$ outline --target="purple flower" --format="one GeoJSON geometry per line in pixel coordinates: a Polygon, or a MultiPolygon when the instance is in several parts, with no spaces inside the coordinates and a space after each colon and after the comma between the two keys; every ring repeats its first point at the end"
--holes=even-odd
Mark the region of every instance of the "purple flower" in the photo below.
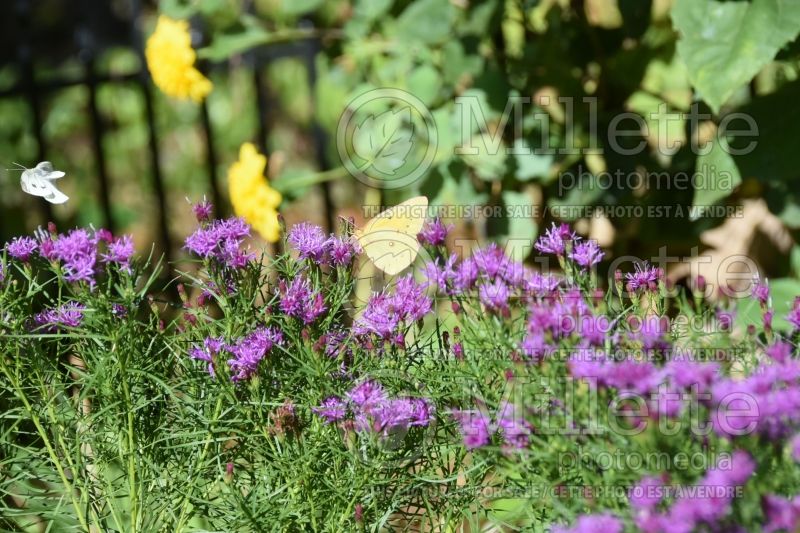
{"type": "Polygon", "coordinates": [[[87,230],[79,228],[69,232],[65,235],[59,235],[52,245],[52,252],[48,252],[51,258],[61,261],[64,267],[65,279],[71,282],[85,281],[94,286],[94,278],[97,255],[96,239],[92,238],[87,230]]]}
{"type": "Polygon", "coordinates": [[[574,249],[570,252],[569,257],[579,265],[585,268],[589,268],[595,265],[601,261],[604,255],[604,254],[594,240],[589,240],[575,244],[574,249]]]}
{"type": "Polygon", "coordinates": [[[654,476],[645,476],[634,486],[629,495],[629,500],[632,507],[638,511],[650,511],[656,508],[662,500],[662,488],[664,483],[661,478],[654,476]]]}
{"type": "Polygon", "coordinates": [[[505,313],[508,309],[509,291],[507,286],[500,278],[491,283],[482,284],[479,288],[479,298],[487,310],[494,313],[505,313]]]}
{"type": "Polygon", "coordinates": [[[717,320],[722,331],[730,331],[732,327],[735,317],[734,311],[729,311],[718,309],[715,312],[717,320]]]}
{"type": "Polygon", "coordinates": [[[232,373],[231,380],[236,381],[246,380],[256,373],[260,362],[274,346],[282,341],[282,335],[275,329],[261,327],[234,344],[226,346],[226,350],[234,356],[227,361],[232,373]]]}
{"type": "Polygon", "coordinates": [[[776,495],[765,495],[762,501],[762,506],[765,517],[765,523],[763,529],[763,533],[772,533],[780,531],[792,532],[797,530],[800,525],[800,497],[795,496],[792,500],[776,495]]]}
{"type": "Polygon", "coordinates": [[[120,270],[130,273],[130,260],[134,253],[134,247],[131,235],[125,235],[109,243],[107,249],[107,253],[102,255],[103,261],[107,263],[114,263],[120,266],[120,270]]]}
{"type": "Polygon", "coordinates": [[[485,446],[489,444],[491,436],[490,425],[490,420],[482,413],[478,411],[454,411],[452,414],[459,424],[465,448],[471,450],[485,446]]]}
{"type": "Polygon", "coordinates": [[[213,357],[217,355],[225,347],[223,339],[220,337],[207,337],[203,342],[202,346],[193,346],[189,351],[189,356],[194,359],[207,362],[207,368],[209,373],[212,377],[215,376],[215,372],[213,364],[213,357]]]}
{"type": "Polygon", "coordinates": [[[0,283],[4,282],[5,280],[5,267],[1,260],[0,262],[0,283]]]}
{"type": "Polygon", "coordinates": [[[325,419],[325,422],[330,423],[341,421],[345,418],[347,410],[345,402],[341,399],[336,397],[329,397],[318,407],[312,408],[312,411],[319,416],[325,419]]]}
{"type": "Polygon", "coordinates": [[[453,225],[444,225],[439,218],[434,219],[434,220],[426,222],[422,230],[418,235],[418,239],[420,243],[432,246],[440,246],[445,244],[447,234],[453,229],[453,225]]]}
{"type": "Polygon", "coordinates": [[[745,484],[755,469],[755,463],[746,451],[736,450],[732,455],[721,458],[717,466],[709,469],[701,480],[692,487],[684,489],[681,494],[674,502],[671,508],[664,513],[657,513],[651,508],[639,507],[635,521],[638,528],[645,533],[657,533],[670,531],[690,533],[703,523],[713,527],[727,514],[735,494],[734,489],[745,484]]]}
{"type": "Polygon", "coordinates": [[[645,263],[635,265],[635,272],[626,274],[625,277],[627,281],[627,290],[630,292],[635,292],[641,288],[653,291],[657,289],[657,283],[662,274],[660,268],[650,266],[646,261],[645,263]]]}
{"type": "Polygon", "coordinates": [[[347,393],[348,399],[352,402],[354,406],[363,410],[367,410],[384,401],[388,398],[381,384],[371,380],[366,380],[356,386],[347,393]]]}
{"type": "Polygon", "coordinates": [[[56,308],[43,311],[35,315],[33,318],[34,323],[37,328],[41,328],[46,332],[53,333],[58,331],[63,327],[75,328],[79,327],[82,323],[86,306],[77,302],[69,302],[56,308]]]}
{"type": "Polygon", "coordinates": [[[601,514],[585,515],[579,516],[573,527],[569,528],[558,526],[552,527],[552,533],[622,533],[623,529],[623,524],[620,519],[608,513],[601,514]]]}
{"type": "Polygon", "coordinates": [[[284,280],[279,281],[278,292],[280,296],[280,301],[279,305],[282,312],[289,316],[302,320],[306,324],[310,324],[326,311],[326,307],[324,304],[324,298],[321,292],[316,292],[312,290],[309,280],[303,276],[297,276],[288,286],[284,280]]]}
{"type": "Polygon", "coordinates": [[[6,250],[11,257],[24,262],[28,262],[30,258],[36,251],[38,247],[37,241],[30,237],[25,236],[21,237],[16,237],[5,246],[6,250]]]}
{"type": "Polygon", "coordinates": [[[255,256],[241,249],[245,237],[250,236],[250,228],[242,218],[230,218],[223,220],[216,220],[205,226],[199,228],[185,240],[185,248],[200,257],[214,261],[216,265],[236,269],[244,267],[255,256]]]}
{"type": "Polygon", "coordinates": [[[385,341],[401,339],[404,327],[420,320],[432,309],[432,301],[425,293],[423,286],[416,283],[410,274],[396,281],[393,294],[381,293],[373,295],[368,301],[364,311],[355,321],[352,331],[357,335],[374,335],[385,341]]]}
{"type": "Polygon", "coordinates": [[[780,340],[769,346],[765,350],[765,352],[770,358],[779,363],[785,363],[791,358],[792,352],[792,346],[790,343],[780,340]]]}
{"type": "Polygon", "coordinates": [[[474,286],[480,274],[480,270],[476,261],[473,257],[469,257],[461,262],[455,269],[453,282],[454,288],[456,293],[462,293],[471,290],[474,286]]]}
{"type": "Polygon", "coordinates": [[[349,414],[353,416],[355,422],[354,427],[358,432],[373,432],[386,434],[394,428],[400,428],[407,429],[413,426],[427,426],[433,418],[433,406],[428,400],[420,398],[389,398],[381,385],[373,380],[366,380],[355,386],[346,394],[346,399],[335,397],[328,398],[318,407],[311,410],[316,414],[322,417],[329,423],[344,420],[349,414]]]}
{"type": "Polygon", "coordinates": [[[100,228],[95,231],[95,238],[97,242],[101,242],[110,243],[113,241],[113,235],[110,230],[104,228],[100,228]]]}
{"type": "Polygon", "coordinates": [[[213,205],[204,198],[202,201],[192,206],[192,209],[197,221],[201,223],[210,220],[213,212],[213,205]]]}
{"type": "Polygon", "coordinates": [[[525,449],[529,444],[529,437],[531,433],[531,426],[523,417],[519,415],[518,410],[514,405],[507,403],[501,406],[499,419],[497,424],[506,443],[510,446],[517,449],[525,449]]]}
{"type": "Polygon", "coordinates": [[[758,281],[755,285],[753,289],[752,296],[758,300],[762,305],[766,305],[769,299],[769,287],[766,282],[758,281]]]}
{"type": "Polygon", "coordinates": [[[561,282],[560,279],[550,274],[544,275],[537,272],[533,272],[524,280],[524,289],[526,293],[533,296],[542,297],[548,296],[555,292],[561,282]]]}
{"type": "Polygon", "coordinates": [[[546,231],[545,235],[541,236],[533,246],[542,253],[546,253],[563,256],[565,252],[567,242],[575,240],[577,235],[571,232],[568,225],[563,223],[557,227],[555,223],[546,231]]]}
{"type": "Polygon", "coordinates": [[[331,264],[336,267],[347,267],[351,265],[354,258],[358,252],[357,245],[350,239],[345,239],[331,235],[327,245],[329,252],[331,264]]]}
{"type": "Polygon", "coordinates": [[[796,297],[793,303],[793,309],[789,313],[786,318],[788,322],[792,324],[796,330],[800,330],[800,297],[796,297]]]}
{"type": "Polygon", "coordinates": [[[298,253],[301,259],[308,259],[319,264],[323,264],[330,244],[328,237],[320,227],[312,224],[303,222],[292,227],[288,235],[288,242],[298,253]]]}

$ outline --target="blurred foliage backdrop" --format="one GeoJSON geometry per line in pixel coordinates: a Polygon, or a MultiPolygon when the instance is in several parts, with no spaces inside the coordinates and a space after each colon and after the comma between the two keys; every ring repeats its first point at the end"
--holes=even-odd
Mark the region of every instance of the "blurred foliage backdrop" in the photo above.
{"type": "MultiPolygon", "coordinates": [[[[191,21],[195,48],[215,88],[204,104],[176,101],[155,93],[154,113],[165,185],[166,212],[173,243],[180,243],[190,223],[186,198],[209,194],[209,176],[217,175],[219,190],[226,191],[225,173],[243,141],[256,140],[270,156],[269,177],[284,194],[283,211],[289,221],[308,217],[324,223],[336,214],[359,216],[366,189],[352,178],[331,181],[326,195],[315,182],[331,176],[317,174],[341,164],[333,142],[337,123],[351,98],[373,87],[399,87],[417,96],[430,108],[437,126],[439,145],[431,172],[408,188],[386,192],[380,200],[389,204],[422,192],[436,204],[539,205],[745,205],[746,223],[720,230],[728,222],[719,217],[612,217],[577,221],[580,229],[613,249],[649,255],[668,244],[671,255],[738,242],[737,252],[759,253],[766,272],[776,276],[797,276],[800,252],[795,244],[800,226],[800,106],[796,105],[800,92],[800,3],[793,0],[242,0],[169,0],[141,5],[136,1],[82,2],[47,0],[28,7],[25,1],[3,2],[0,88],[0,159],[8,169],[13,161],[32,166],[40,153],[26,88],[26,56],[37,81],[81,78],[87,72],[86,43],[88,34],[98,75],[123,80],[99,83],[97,95],[116,226],[133,232],[139,245],[157,239],[157,217],[149,158],[145,100],[131,77],[144,70],[141,48],[159,13],[191,21]],[[536,113],[550,116],[549,145],[606,148],[587,155],[483,153],[463,157],[454,150],[463,137],[456,97],[468,95],[481,100],[487,123],[468,132],[474,137],[493,135],[500,127],[509,96],[529,97],[521,128],[505,127],[501,147],[542,148],[543,141],[536,113]],[[699,187],[592,187],[599,174],[619,172],[641,175],[695,173],[706,178],[699,187]],[[625,142],[648,141],[647,149],[630,156],[608,149],[607,127],[622,111],[642,115],[650,130],[625,142]],[[758,146],[745,156],[730,156],[721,146],[745,147],[752,139],[730,129],[719,139],[718,126],[733,112],[748,112],[759,126],[758,146]],[[557,97],[597,98],[597,128],[592,125],[588,106],[575,106],[572,115],[557,97]],[[561,191],[557,177],[564,172],[582,173],[583,185],[561,191]],[[216,157],[209,161],[202,106],[207,106],[216,157]],[[659,138],[679,147],[670,154],[656,149],[659,138]],[[713,148],[699,156],[691,148],[692,139],[713,148]],[[715,183],[721,170],[732,176],[730,184],[715,183]],[[724,238],[703,238],[715,226],[724,238]],[[256,76],[265,86],[260,96],[256,76]],[[325,215],[326,202],[335,212],[325,215]]],[[[62,224],[101,223],[88,88],[78,84],[41,91],[42,133],[47,143],[46,157],[69,174],[64,190],[74,199],[54,212],[62,224]]],[[[18,171],[4,171],[0,177],[3,239],[43,222],[35,199],[23,197],[18,185],[18,171]]],[[[536,216],[460,221],[458,234],[482,239],[533,238],[548,219],[536,216]]]]}

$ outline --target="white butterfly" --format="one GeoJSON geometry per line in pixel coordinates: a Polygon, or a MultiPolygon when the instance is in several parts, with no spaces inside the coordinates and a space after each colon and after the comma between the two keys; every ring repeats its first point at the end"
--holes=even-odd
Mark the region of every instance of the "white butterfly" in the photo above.
{"type": "Polygon", "coordinates": [[[42,197],[49,202],[55,204],[62,204],[70,198],[57,189],[53,182],[54,180],[59,179],[65,176],[64,172],[54,170],[52,163],[46,161],[39,163],[34,169],[25,169],[22,174],[21,179],[21,186],[23,191],[34,196],[42,197]]]}

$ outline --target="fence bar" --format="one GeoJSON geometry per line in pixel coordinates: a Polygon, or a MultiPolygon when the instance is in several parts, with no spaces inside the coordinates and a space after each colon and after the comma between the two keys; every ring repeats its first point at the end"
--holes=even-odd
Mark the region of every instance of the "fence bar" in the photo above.
{"type": "MultiPolygon", "coordinates": [[[[31,111],[34,134],[37,144],[37,162],[46,160],[47,149],[43,129],[43,123],[40,97],[35,78],[33,59],[33,52],[30,37],[30,5],[28,1],[22,0],[17,0],[16,9],[19,31],[21,36],[21,42],[18,48],[17,53],[22,73],[23,81],[21,87],[26,95],[31,111]]],[[[46,222],[51,221],[55,222],[52,207],[49,203],[40,199],[35,200],[46,222]]]]}
{"type": "Polygon", "coordinates": [[[110,196],[110,188],[106,162],[102,141],[103,131],[102,119],[97,102],[97,84],[94,74],[94,58],[90,57],[86,63],[87,75],[87,87],[89,91],[89,104],[92,129],[92,142],[98,174],[101,209],[103,213],[105,227],[115,234],[115,227],[110,196]]]}
{"type": "Polygon", "coordinates": [[[217,162],[216,153],[214,145],[213,131],[209,113],[207,101],[205,99],[201,105],[201,114],[202,124],[206,138],[206,161],[208,169],[209,185],[211,196],[215,211],[215,215],[219,218],[224,217],[226,210],[222,203],[222,199],[217,180],[217,162]]]}
{"type": "Polygon", "coordinates": [[[91,2],[87,0],[83,0],[81,24],[76,34],[76,40],[79,47],[78,55],[84,66],[85,80],[89,95],[89,110],[91,125],[92,144],[98,177],[100,202],[104,220],[104,226],[114,234],[116,229],[113,216],[110,192],[109,176],[103,146],[103,119],[100,112],[97,98],[98,84],[96,73],[96,64],[97,46],[91,2]]]}
{"type": "MultiPolygon", "coordinates": [[[[329,170],[330,166],[326,151],[327,142],[325,134],[317,119],[316,109],[314,109],[312,121],[312,133],[318,165],[322,171],[329,170]]],[[[315,96],[314,88],[317,82],[317,72],[315,59],[317,54],[321,49],[321,42],[317,39],[313,39],[305,42],[304,51],[303,55],[308,73],[309,85],[311,89],[312,100],[315,96]]],[[[336,230],[336,222],[335,207],[333,203],[331,191],[331,185],[328,181],[321,184],[325,209],[326,221],[328,227],[328,231],[332,232],[336,230]]],[[[312,106],[316,107],[316,101],[312,101],[312,106]]]]}
{"type": "MultiPolygon", "coordinates": [[[[158,233],[163,254],[167,269],[171,270],[172,246],[166,211],[166,192],[161,168],[153,96],[149,83],[149,76],[147,69],[142,67],[136,80],[141,90],[145,105],[145,117],[148,127],[148,148],[151,166],[152,187],[156,197],[158,233]]],[[[131,0],[132,26],[132,39],[142,64],[145,65],[144,44],[141,28],[141,2],[137,0],[131,0]]]]}
{"type": "Polygon", "coordinates": [[[261,153],[267,154],[267,146],[269,131],[268,123],[269,117],[269,112],[268,101],[269,97],[267,88],[264,83],[262,77],[262,66],[256,59],[253,62],[255,92],[258,116],[258,135],[257,144],[261,153]]]}

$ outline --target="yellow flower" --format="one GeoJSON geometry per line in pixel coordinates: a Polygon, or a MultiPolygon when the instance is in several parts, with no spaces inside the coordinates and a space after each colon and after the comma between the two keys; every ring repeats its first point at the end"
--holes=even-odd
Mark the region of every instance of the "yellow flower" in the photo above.
{"type": "Polygon", "coordinates": [[[264,174],[267,162],[266,156],[259,154],[255,146],[251,143],[245,143],[240,147],[239,160],[232,165],[228,172],[229,192],[232,205],[236,215],[244,218],[264,239],[270,242],[276,242],[280,237],[280,229],[277,209],[282,200],[281,194],[270,186],[264,174]]]}
{"type": "Polygon", "coordinates": [[[194,67],[196,54],[191,45],[188,22],[180,20],[174,20],[161,14],[158,20],[155,31],[148,39],[145,52],[147,64],[153,80],[157,87],[168,96],[185,99],[190,98],[196,102],[202,101],[211,91],[213,87],[212,83],[194,67]]]}

